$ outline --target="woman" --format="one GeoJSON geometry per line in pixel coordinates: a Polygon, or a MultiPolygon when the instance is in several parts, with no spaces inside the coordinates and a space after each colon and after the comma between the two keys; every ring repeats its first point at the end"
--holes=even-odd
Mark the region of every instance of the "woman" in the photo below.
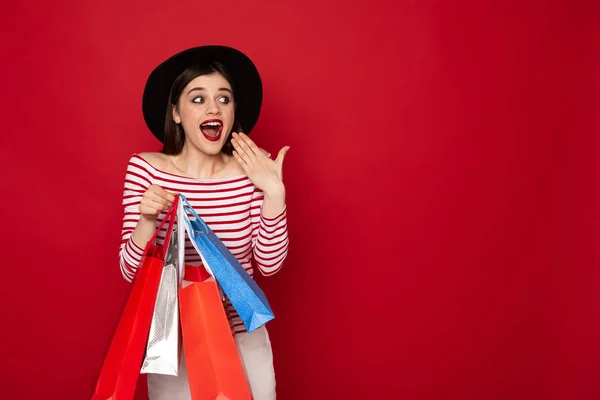
{"type": "MultiPolygon", "coordinates": [[[[251,260],[264,276],[278,272],[287,254],[288,245],[285,190],[282,180],[282,164],[289,147],[282,148],[274,161],[247,136],[257,121],[262,101],[262,86],[258,72],[251,60],[237,50],[221,46],[203,46],[186,50],[166,60],[152,72],[146,84],[143,100],[143,114],[149,129],[163,144],[162,152],[133,154],[127,168],[123,204],[125,209],[120,257],[122,275],[130,282],[139,266],[144,248],[153,235],[177,193],[183,193],[197,212],[252,276],[255,272],[251,260]]],[[[224,305],[254,399],[275,399],[275,382],[272,353],[268,333],[264,326],[249,334],[230,303],[226,301],[224,305]]],[[[148,388],[150,400],[168,400],[191,399],[183,356],[178,376],[148,375],[148,388]]],[[[186,265],[201,266],[201,260],[187,237],[186,250],[186,265]]],[[[162,244],[166,232],[159,232],[157,244],[162,244]]]]}

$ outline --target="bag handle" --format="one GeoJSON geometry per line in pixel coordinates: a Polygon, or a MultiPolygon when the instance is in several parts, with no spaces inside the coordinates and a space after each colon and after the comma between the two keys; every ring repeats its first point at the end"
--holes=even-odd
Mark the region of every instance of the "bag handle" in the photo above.
{"type": "MultiPolygon", "coordinates": [[[[188,201],[183,194],[179,194],[183,202],[183,206],[185,210],[190,212],[193,216],[198,223],[204,227],[204,222],[199,216],[195,210],[188,201]]],[[[193,222],[188,220],[190,224],[193,222]]]]}
{"type": "Polygon", "coordinates": [[[146,257],[147,253],[150,248],[154,243],[160,231],[166,222],[169,219],[169,223],[162,251],[161,258],[164,258],[165,254],[164,245],[169,243],[175,221],[177,218],[177,209],[179,200],[179,196],[175,196],[175,199],[172,204],[164,218],[159,225],[154,234],[145,247],[142,259],[146,257]]]}
{"type": "MultiPolygon", "coordinates": [[[[192,231],[199,231],[200,234],[206,234],[208,227],[205,223],[199,216],[191,205],[187,200],[184,195],[180,194],[179,195],[181,198],[183,207],[184,215],[182,215],[187,230],[191,240],[193,237],[192,231]],[[186,211],[189,211],[196,220],[192,222],[188,216],[186,211]],[[198,228],[195,230],[193,224],[195,224],[198,228]]],[[[202,263],[206,271],[209,275],[214,277],[214,274],[206,261],[204,256],[198,248],[194,245],[198,253],[202,260],[202,263]]]]}
{"type": "Polygon", "coordinates": [[[185,258],[186,236],[186,227],[183,214],[185,213],[183,203],[177,195],[178,199],[177,211],[176,213],[178,240],[178,261],[179,265],[178,274],[179,284],[184,280],[185,270],[185,258]]]}

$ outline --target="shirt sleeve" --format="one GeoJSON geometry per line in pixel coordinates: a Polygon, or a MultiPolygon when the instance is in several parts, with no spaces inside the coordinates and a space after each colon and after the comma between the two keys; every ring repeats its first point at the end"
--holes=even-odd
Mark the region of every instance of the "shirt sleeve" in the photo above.
{"type": "Polygon", "coordinates": [[[288,253],[287,205],[285,205],[282,211],[275,218],[267,218],[262,215],[262,208],[264,197],[264,193],[256,187],[252,199],[251,210],[253,255],[256,266],[264,276],[272,275],[280,270],[288,253]]]}
{"type": "Polygon", "coordinates": [[[122,204],[124,208],[120,249],[119,255],[120,261],[120,269],[124,279],[129,282],[132,281],[139,267],[143,255],[144,249],[134,242],[131,236],[136,227],[141,215],[139,207],[143,195],[151,184],[153,177],[147,166],[140,157],[134,155],[129,160],[126,171],[122,204]]]}

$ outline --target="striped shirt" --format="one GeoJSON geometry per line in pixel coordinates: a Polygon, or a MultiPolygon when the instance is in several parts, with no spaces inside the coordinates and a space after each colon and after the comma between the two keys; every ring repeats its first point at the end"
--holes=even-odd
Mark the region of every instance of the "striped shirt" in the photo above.
{"type": "MultiPolygon", "coordinates": [[[[120,267],[123,277],[130,283],[140,265],[145,244],[134,243],[131,236],[140,218],[139,206],[143,195],[151,184],[155,184],[168,191],[183,194],[195,210],[237,259],[250,275],[254,277],[254,266],[265,276],[274,274],[281,268],[288,251],[288,239],[286,205],[276,218],[265,218],[261,212],[264,195],[245,175],[221,179],[198,179],[171,174],[157,169],[135,153],[129,160],[126,172],[123,199],[124,213],[120,251],[120,267]]],[[[244,325],[230,302],[226,300],[224,305],[233,335],[246,331],[244,325]]],[[[186,234],[185,265],[202,266],[201,258],[186,234]]],[[[156,244],[161,246],[164,242],[167,223],[157,235],[156,244]]],[[[164,212],[157,217],[157,227],[165,216],[164,212]]]]}

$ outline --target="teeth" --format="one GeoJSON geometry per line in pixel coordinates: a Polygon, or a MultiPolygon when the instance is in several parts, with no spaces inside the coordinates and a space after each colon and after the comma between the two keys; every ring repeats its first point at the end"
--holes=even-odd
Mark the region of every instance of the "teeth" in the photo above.
{"type": "Polygon", "coordinates": [[[221,125],[220,123],[216,122],[211,122],[207,123],[201,125],[203,126],[209,126],[220,127],[221,125]]]}

